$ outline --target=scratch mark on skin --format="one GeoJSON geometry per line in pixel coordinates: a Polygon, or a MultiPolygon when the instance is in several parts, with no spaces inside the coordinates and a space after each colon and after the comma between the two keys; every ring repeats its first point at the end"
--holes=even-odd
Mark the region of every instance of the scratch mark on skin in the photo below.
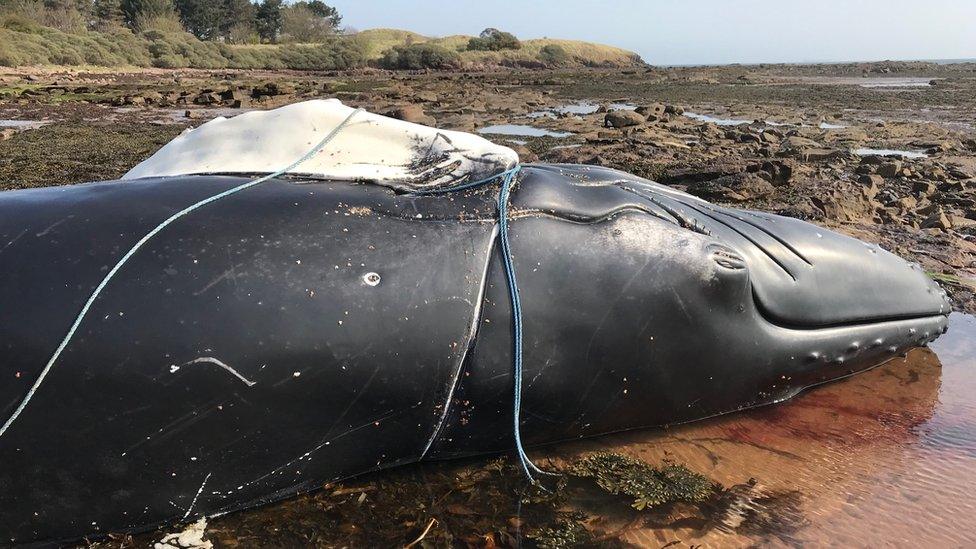
{"type": "Polygon", "coordinates": [[[62,219],[52,224],[42,231],[34,235],[39,238],[45,236],[51,232],[55,228],[62,224],[66,221],[74,217],[73,215],[69,215],[69,216],[62,219]]]}
{"type": "Polygon", "coordinates": [[[671,286],[670,290],[674,297],[683,315],[689,322],[689,323],[694,324],[694,320],[687,308],[683,299],[682,298],[673,286],[671,286]]]}
{"type": "Polygon", "coordinates": [[[353,406],[358,402],[361,397],[371,385],[380,369],[378,365],[372,373],[361,389],[357,392],[355,396],[344,409],[334,422],[327,433],[327,437],[334,429],[342,420],[353,406]]]}
{"type": "Polygon", "coordinates": [[[28,231],[29,230],[25,229],[23,231],[11,240],[1,249],[0,250],[0,254],[15,243],[27,233],[28,231]]]}
{"type": "Polygon", "coordinates": [[[186,511],[181,520],[186,520],[191,514],[192,510],[210,478],[213,472],[207,474],[197,492],[186,511]]]}
{"type": "Polygon", "coordinates": [[[223,280],[229,277],[236,283],[236,277],[235,266],[233,266],[212,280],[201,289],[193,293],[194,296],[198,296],[206,292],[223,280]]]}
{"type": "Polygon", "coordinates": [[[243,484],[237,487],[237,491],[265,479],[304,459],[311,459],[311,455],[326,446],[339,439],[390,418],[416,408],[419,405],[415,405],[398,412],[392,410],[374,418],[365,423],[347,430],[333,437],[321,442],[300,456],[274,469],[269,472],[243,484]]]}
{"type": "MultiPolygon", "coordinates": [[[[613,312],[617,304],[623,297],[626,292],[630,287],[651,265],[655,258],[654,256],[649,256],[641,268],[637,270],[623,286],[617,296],[609,305],[603,317],[590,338],[585,355],[588,361],[592,352],[593,345],[598,335],[613,312]]],[[[580,413],[590,393],[605,369],[607,365],[603,365],[600,369],[596,371],[578,401],[577,408],[577,424],[583,424],[583,414],[580,413]]]]}
{"type": "Polygon", "coordinates": [[[458,365],[448,387],[448,392],[444,401],[440,417],[420,456],[419,460],[423,460],[441,432],[449,414],[454,394],[460,382],[463,369],[468,356],[475,343],[482,318],[482,308],[488,283],[488,278],[491,261],[493,256],[500,229],[497,223],[492,228],[480,285],[471,320],[471,325],[468,336],[468,343],[458,361],[458,365]]]}
{"type": "Polygon", "coordinates": [[[185,363],[179,366],[174,365],[170,366],[170,373],[175,373],[183,367],[194,364],[203,363],[210,363],[218,366],[229,372],[249,387],[253,386],[257,383],[247,379],[233,368],[218,359],[211,357],[201,357],[185,363]]]}

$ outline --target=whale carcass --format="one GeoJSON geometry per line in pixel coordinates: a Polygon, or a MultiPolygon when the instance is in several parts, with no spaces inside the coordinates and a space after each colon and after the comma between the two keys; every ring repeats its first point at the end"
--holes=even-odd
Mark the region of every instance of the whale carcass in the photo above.
{"type": "Polygon", "coordinates": [[[516,153],[473,135],[437,130],[353,110],[335,101],[314,101],[210,122],[179,137],[117,182],[0,192],[0,541],[53,541],[112,531],[132,531],[258,505],[355,475],[424,460],[506,451],[513,447],[513,343],[522,343],[520,432],[527,446],[688,421],[785,400],[807,387],[856,373],[937,338],[947,327],[946,294],[918,268],[879,248],[794,219],[715,205],[620,171],[580,165],[519,164],[516,153]],[[521,334],[515,337],[511,288],[499,239],[498,196],[503,179],[511,184],[505,230],[521,303],[521,334]]]}

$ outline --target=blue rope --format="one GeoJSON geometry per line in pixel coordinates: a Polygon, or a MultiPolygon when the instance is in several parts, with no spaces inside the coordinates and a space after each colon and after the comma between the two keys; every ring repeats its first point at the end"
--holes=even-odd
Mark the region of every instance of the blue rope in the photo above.
{"type": "Polygon", "coordinates": [[[121,258],[102,280],[90,296],[67,333],[27,394],[15,411],[0,428],[0,438],[5,433],[26,407],[56,362],[71,340],[95,301],[107,285],[119,271],[140,248],[165,228],[177,220],[204,206],[284,174],[308,160],[323,149],[362,109],[356,109],[351,113],[315,146],[299,159],[286,167],[275,172],[250,181],[199,201],[170,216],[144,236],[121,258]]]}
{"type": "Polygon", "coordinates": [[[539,469],[529,458],[524,448],[521,436],[521,422],[523,351],[523,325],[522,310],[515,269],[512,255],[509,235],[508,210],[511,187],[522,166],[517,166],[488,178],[443,189],[416,192],[415,194],[438,194],[458,191],[484,185],[500,178],[502,182],[497,201],[499,220],[499,237],[503,258],[503,263],[509,290],[512,310],[513,340],[513,373],[514,383],[513,406],[513,431],[516,450],[523,472],[532,484],[539,484],[533,474],[559,476],[539,469]]]}

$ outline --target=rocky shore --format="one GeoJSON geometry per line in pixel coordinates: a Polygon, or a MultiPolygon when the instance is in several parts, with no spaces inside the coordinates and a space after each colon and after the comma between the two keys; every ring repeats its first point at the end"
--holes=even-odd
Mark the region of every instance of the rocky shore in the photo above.
{"type": "Polygon", "coordinates": [[[976,64],[879,63],[875,64],[556,71],[397,73],[369,69],[346,73],[142,70],[123,73],[9,69],[0,72],[0,188],[63,184],[116,177],[186,127],[212,118],[317,97],[337,97],[348,104],[416,122],[465,131],[478,131],[497,142],[516,148],[524,161],[583,163],[617,167],[714,201],[804,218],[875,243],[917,262],[947,287],[960,310],[975,311],[976,240],[976,64]]]}

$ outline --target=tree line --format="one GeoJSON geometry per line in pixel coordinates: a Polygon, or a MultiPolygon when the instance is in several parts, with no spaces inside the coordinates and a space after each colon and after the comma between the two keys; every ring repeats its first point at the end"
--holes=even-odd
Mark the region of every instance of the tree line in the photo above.
{"type": "Polygon", "coordinates": [[[339,32],[342,17],[335,8],[319,0],[306,0],[285,4],[280,0],[262,0],[255,2],[248,0],[0,0],[0,11],[16,12],[44,25],[68,32],[87,30],[102,31],[120,27],[127,27],[135,31],[151,28],[177,31],[185,30],[201,40],[231,43],[315,43],[324,42],[339,32]]]}

